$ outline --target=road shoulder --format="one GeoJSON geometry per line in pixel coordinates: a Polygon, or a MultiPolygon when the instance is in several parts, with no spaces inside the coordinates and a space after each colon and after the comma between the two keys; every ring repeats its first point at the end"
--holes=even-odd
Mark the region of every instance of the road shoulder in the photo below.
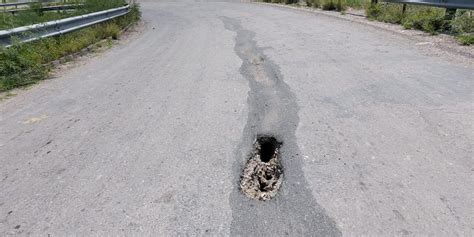
{"type": "Polygon", "coordinates": [[[368,26],[391,33],[400,35],[413,41],[415,45],[422,47],[427,50],[436,50],[438,54],[442,54],[453,57],[462,62],[470,65],[474,64],[473,60],[474,56],[474,47],[468,46],[463,46],[458,43],[454,37],[446,34],[432,35],[428,33],[417,30],[406,30],[400,25],[369,20],[365,16],[357,14],[345,14],[335,11],[329,11],[303,6],[297,6],[281,4],[257,2],[253,4],[258,4],[294,10],[317,14],[335,18],[336,19],[343,20],[368,26]]]}

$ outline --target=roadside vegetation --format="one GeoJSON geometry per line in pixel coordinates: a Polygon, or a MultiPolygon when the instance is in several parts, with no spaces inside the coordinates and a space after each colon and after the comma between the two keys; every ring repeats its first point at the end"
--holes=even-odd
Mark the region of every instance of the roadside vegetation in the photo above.
{"type": "MultiPolygon", "coordinates": [[[[466,10],[457,10],[455,17],[451,20],[446,18],[446,9],[442,8],[422,6],[418,5],[406,5],[404,10],[403,4],[391,3],[385,3],[371,4],[371,0],[306,0],[305,3],[309,7],[319,8],[323,10],[339,11],[343,13],[350,8],[355,9],[365,9],[365,13],[368,19],[395,24],[400,24],[406,29],[415,29],[424,31],[433,34],[445,33],[452,35],[457,38],[459,43],[463,45],[474,45],[474,11],[466,10]]],[[[263,2],[294,4],[297,1],[271,0],[264,0],[263,2]]]]}
{"type": "Polygon", "coordinates": [[[33,3],[21,9],[25,10],[14,14],[7,12],[0,12],[0,30],[4,30],[22,26],[45,22],[89,13],[108,9],[123,6],[126,2],[123,0],[69,0],[65,2],[51,3],[44,3],[50,5],[57,5],[66,4],[70,5],[77,4],[81,4],[76,10],[70,11],[51,11],[43,12],[41,9],[43,4],[37,3],[33,3]]]}
{"type": "Polygon", "coordinates": [[[273,3],[277,3],[292,4],[298,3],[298,0],[264,0],[261,2],[273,3]]]}
{"type": "MultiPolygon", "coordinates": [[[[0,45],[0,92],[27,85],[32,84],[40,80],[45,79],[52,68],[52,62],[79,51],[104,39],[117,39],[123,29],[137,22],[141,18],[138,4],[132,4],[130,13],[126,15],[108,22],[103,23],[74,32],[60,36],[47,38],[34,42],[22,44],[18,42],[9,48],[2,48],[0,45]]],[[[87,0],[82,12],[92,12],[123,5],[125,0],[110,0],[106,1],[100,0],[87,0]]]]}
{"type": "Polygon", "coordinates": [[[453,20],[446,19],[446,10],[442,8],[431,7],[411,5],[407,5],[405,11],[403,11],[403,5],[397,4],[384,3],[382,4],[368,4],[366,8],[366,16],[370,19],[395,24],[401,24],[406,29],[415,29],[424,31],[432,34],[445,33],[454,35],[462,45],[469,45],[474,44],[474,22],[473,11],[465,10],[458,10],[453,20]]]}

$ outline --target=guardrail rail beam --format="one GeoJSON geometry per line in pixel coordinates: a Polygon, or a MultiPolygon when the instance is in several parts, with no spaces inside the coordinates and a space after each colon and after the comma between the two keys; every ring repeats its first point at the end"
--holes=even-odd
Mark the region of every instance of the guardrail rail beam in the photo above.
{"type": "Polygon", "coordinates": [[[4,30],[0,31],[0,44],[6,47],[10,47],[16,39],[23,43],[38,40],[44,38],[63,34],[74,31],[110,20],[128,14],[131,6],[127,5],[122,7],[107,10],[88,14],[49,22],[20,27],[8,30],[4,30]]]}

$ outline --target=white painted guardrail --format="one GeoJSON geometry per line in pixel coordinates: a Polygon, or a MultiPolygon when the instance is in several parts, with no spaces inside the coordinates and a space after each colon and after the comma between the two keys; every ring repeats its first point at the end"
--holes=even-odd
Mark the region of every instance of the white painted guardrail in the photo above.
{"type": "Polygon", "coordinates": [[[17,40],[24,43],[33,41],[48,37],[59,35],[74,31],[100,23],[125,15],[130,12],[130,5],[107,10],[88,14],[44,23],[37,24],[0,31],[0,45],[7,47],[12,46],[13,42],[17,40]]]}

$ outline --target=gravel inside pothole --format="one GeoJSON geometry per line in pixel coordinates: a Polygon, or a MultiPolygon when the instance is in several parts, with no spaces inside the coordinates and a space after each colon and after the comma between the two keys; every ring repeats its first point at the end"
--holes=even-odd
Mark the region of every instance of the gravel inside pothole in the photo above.
{"type": "Polygon", "coordinates": [[[279,150],[282,144],[273,137],[267,136],[259,136],[255,142],[253,150],[245,166],[242,177],[240,186],[243,193],[248,197],[255,200],[267,201],[276,196],[282,182],[283,173],[282,172],[281,159],[279,150]]]}

